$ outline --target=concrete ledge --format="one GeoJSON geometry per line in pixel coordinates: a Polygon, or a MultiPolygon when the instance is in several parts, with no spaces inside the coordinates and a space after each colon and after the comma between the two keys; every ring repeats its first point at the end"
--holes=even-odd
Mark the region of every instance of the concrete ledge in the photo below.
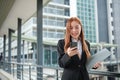
{"type": "Polygon", "coordinates": [[[0,80],[18,80],[16,79],[10,74],[1,69],[0,70],[0,80]]]}

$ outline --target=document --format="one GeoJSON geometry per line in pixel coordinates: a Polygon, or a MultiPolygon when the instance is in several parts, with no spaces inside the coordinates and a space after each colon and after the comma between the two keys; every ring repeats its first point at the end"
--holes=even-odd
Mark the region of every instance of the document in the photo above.
{"type": "Polygon", "coordinates": [[[86,65],[87,69],[88,70],[92,69],[92,68],[96,62],[100,62],[104,60],[111,55],[111,52],[106,49],[102,49],[102,50],[91,56],[92,57],[88,60],[86,65]]]}

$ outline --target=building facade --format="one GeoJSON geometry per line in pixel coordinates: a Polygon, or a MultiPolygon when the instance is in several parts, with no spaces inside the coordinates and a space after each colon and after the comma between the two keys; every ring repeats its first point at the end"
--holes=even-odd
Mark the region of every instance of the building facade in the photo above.
{"type": "Polygon", "coordinates": [[[97,0],[76,0],[76,6],[77,4],[76,8],[77,12],[76,10],[77,15],[81,20],[82,21],[85,34],[85,36],[86,40],[91,41],[89,42],[94,43],[98,42],[98,30],[97,15],[97,11],[96,4],[97,6],[96,1],[97,0]]]}
{"type": "Polygon", "coordinates": [[[120,38],[120,35],[119,37],[120,31],[120,25],[119,24],[120,20],[119,16],[120,18],[120,10],[119,9],[120,5],[120,1],[118,0],[112,0],[112,4],[111,5],[113,9],[113,14],[112,12],[113,16],[113,20],[114,32],[113,30],[114,38],[113,43],[117,44],[118,46],[116,52],[117,52],[118,60],[120,57],[120,53],[119,55],[120,49],[120,40],[119,42],[120,38]]]}
{"type": "Polygon", "coordinates": [[[117,44],[117,48],[113,47],[110,49],[115,56],[117,57],[119,56],[120,58],[119,51],[120,45],[119,40],[120,36],[119,38],[119,31],[120,29],[118,23],[119,25],[119,13],[120,13],[118,9],[120,1],[118,0],[98,0],[97,3],[98,16],[98,20],[99,40],[100,43],[104,43],[117,44]]]}

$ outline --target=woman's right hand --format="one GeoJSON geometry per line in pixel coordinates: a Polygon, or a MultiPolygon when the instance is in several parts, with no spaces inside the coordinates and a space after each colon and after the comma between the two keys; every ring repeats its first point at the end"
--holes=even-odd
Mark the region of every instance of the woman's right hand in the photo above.
{"type": "Polygon", "coordinates": [[[67,54],[71,57],[79,53],[79,52],[77,48],[77,47],[70,48],[70,46],[67,50],[67,54]]]}

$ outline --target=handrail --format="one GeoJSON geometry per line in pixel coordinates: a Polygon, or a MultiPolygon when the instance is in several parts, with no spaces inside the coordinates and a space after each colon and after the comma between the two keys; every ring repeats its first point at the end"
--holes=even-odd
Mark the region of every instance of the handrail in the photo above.
{"type": "Polygon", "coordinates": [[[93,70],[95,71],[88,71],[89,74],[100,75],[105,76],[116,77],[120,77],[120,73],[116,72],[112,72],[104,71],[97,71],[93,70]]]}

